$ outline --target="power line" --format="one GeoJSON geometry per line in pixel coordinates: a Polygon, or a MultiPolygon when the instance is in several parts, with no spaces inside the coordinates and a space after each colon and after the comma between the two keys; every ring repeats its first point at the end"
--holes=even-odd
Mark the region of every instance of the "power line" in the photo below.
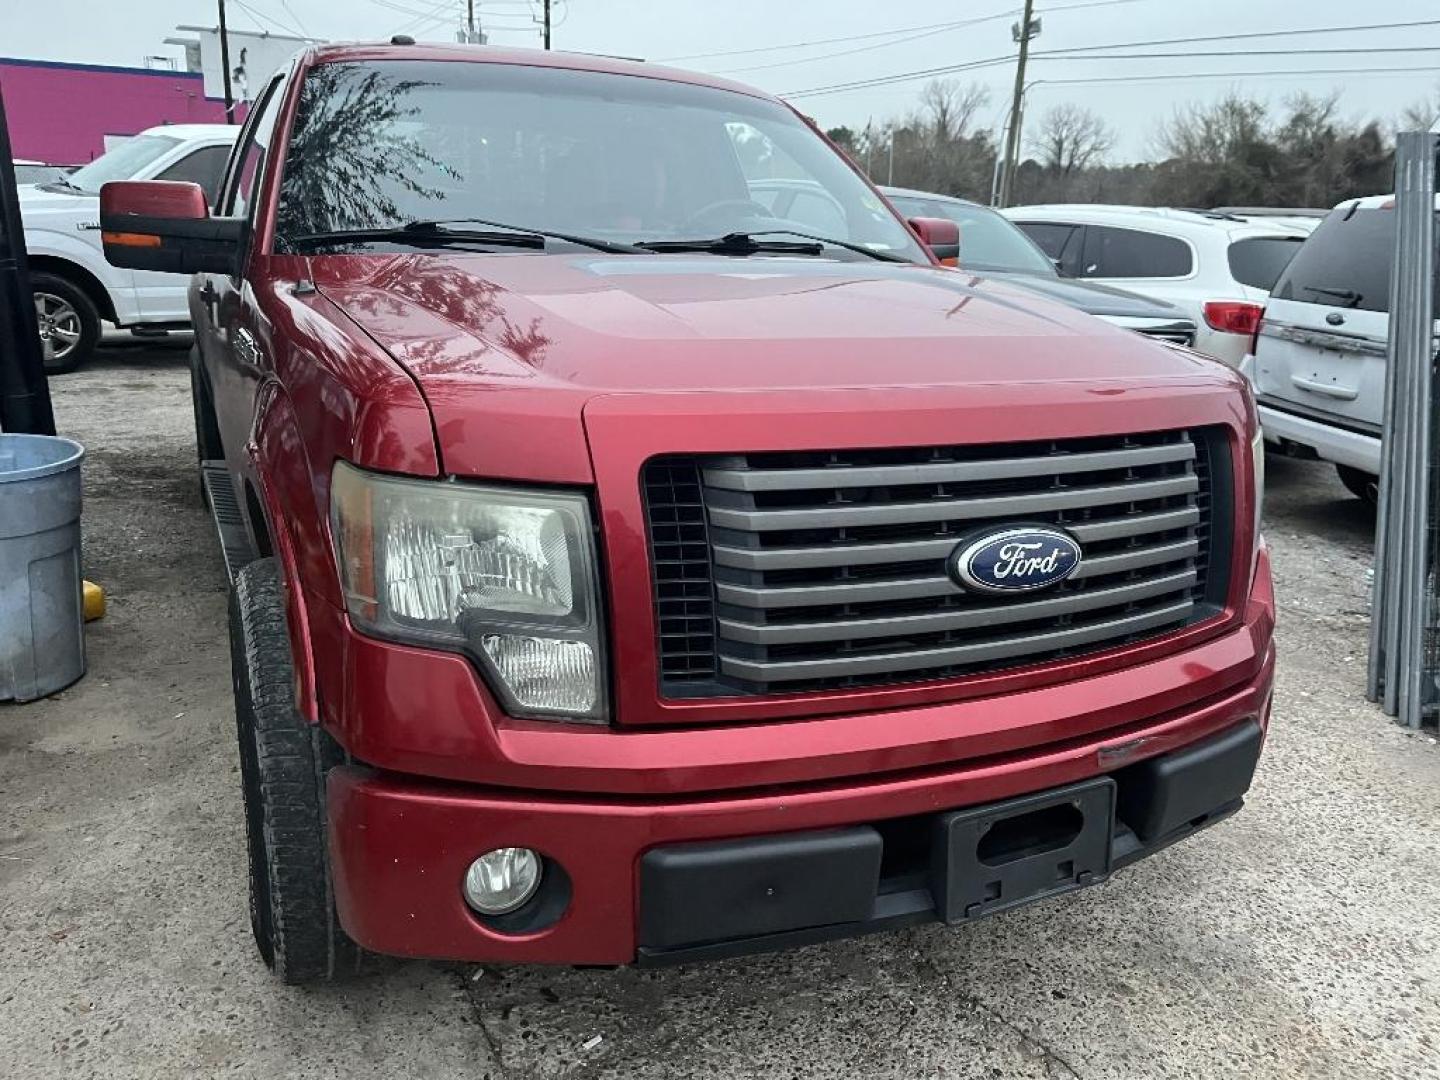
{"type": "MultiPolygon", "coordinates": [[[[735,74],[811,63],[890,47],[933,36],[937,31],[933,28],[927,28],[916,33],[891,40],[800,59],[780,61],[712,72],[718,75],[735,74]]],[[[1010,12],[985,16],[944,25],[943,32],[993,21],[1010,17],[1010,12]]]]}
{"type": "Polygon", "coordinates": [[[1153,75],[1121,76],[1105,76],[1089,78],[1047,79],[1033,81],[1030,86],[1079,85],[1150,82],[1187,79],[1283,77],[1322,75],[1367,74],[1383,74],[1406,75],[1421,73],[1433,73],[1436,68],[1432,65],[1401,67],[1390,66],[1374,67],[1320,68],[1303,69],[1192,73],[1168,73],[1153,75]]]}
{"type": "MultiPolygon", "coordinates": [[[[1062,59],[1085,53],[1100,52],[1124,48],[1139,48],[1165,45],[1247,40],[1266,37],[1310,35],[1343,32],[1361,32],[1373,30],[1411,28],[1440,25],[1440,18],[1395,23],[1343,26],[1202,36],[1191,38],[1136,41],[1038,51],[1032,54],[1033,59],[1062,59]]],[[[811,96],[861,89],[985,68],[1008,62],[1013,58],[1007,55],[940,67],[917,70],[782,93],[785,98],[811,96]]],[[[1372,50],[1352,49],[1345,52],[1363,53],[1372,50]]],[[[1112,54],[1101,58],[1120,59],[1124,57],[1112,54]]],[[[1232,55],[1246,55],[1245,51],[1237,50],[1232,55]]],[[[1184,55],[1196,55],[1192,50],[1184,55]]]]}
{"type": "MultiPolygon", "coordinates": [[[[660,58],[657,62],[663,63],[768,53],[909,34],[939,31],[1014,17],[1019,13],[1016,7],[1001,12],[960,21],[953,21],[806,41],[744,49],[728,50],[698,54],[689,54],[660,58]]],[[[1143,0],[1082,0],[1082,2],[1047,9],[1040,14],[1060,14],[1068,11],[1141,2],[1143,0]]],[[[811,57],[794,63],[803,63],[827,57],[811,57]]]]}

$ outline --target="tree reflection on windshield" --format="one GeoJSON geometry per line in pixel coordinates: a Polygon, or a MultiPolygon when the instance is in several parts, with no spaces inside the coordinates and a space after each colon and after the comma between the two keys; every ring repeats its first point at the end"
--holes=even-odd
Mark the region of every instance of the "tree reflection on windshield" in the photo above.
{"type": "Polygon", "coordinates": [[[417,88],[432,85],[421,80],[391,78],[378,68],[344,64],[321,65],[309,73],[303,86],[296,125],[288,153],[277,220],[277,234],[282,238],[345,230],[381,227],[403,223],[403,214],[395,198],[403,193],[430,200],[443,197],[443,189],[422,180],[427,175],[459,184],[464,179],[453,165],[442,160],[418,139],[420,106],[406,100],[417,88]]]}

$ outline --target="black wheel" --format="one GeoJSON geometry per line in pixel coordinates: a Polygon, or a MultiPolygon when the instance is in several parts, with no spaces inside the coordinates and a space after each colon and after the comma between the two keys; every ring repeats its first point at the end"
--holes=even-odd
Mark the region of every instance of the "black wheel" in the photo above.
{"type": "Polygon", "coordinates": [[[1378,477],[1349,466],[1337,465],[1336,467],[1340,480],[1351,493],[1372,507],[1378,506],[1378,477]]]}
{"type": "Polygon", "coordinates": [[[281,982],[299,984],[330,980],[357,971],[361,953],[340,927],[334,908],[326,849],[325,776],[330,767],[343,761],[344,753],[322,730],[303,721],[294,704],[292,663],[279,565],[273,558],[252,562],[237,575],[230,606],[232,668],[248,853],[251,927],[261,955],[281,982]]]}
{"type": "Polygon", "coordinates": [[[42,342],[48,345],[44,367],[48,376],[72,372],[91,357],[100,339],[100,316],[93,302],[82,290],[66,278],[47,273],[39,272],[31,274],[32,291],[42,342]]]}

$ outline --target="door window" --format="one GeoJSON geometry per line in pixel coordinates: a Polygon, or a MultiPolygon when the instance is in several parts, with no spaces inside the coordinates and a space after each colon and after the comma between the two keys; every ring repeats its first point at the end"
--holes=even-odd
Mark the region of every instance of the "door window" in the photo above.
{"type": "Polygon", "coordinates": [[[241,134],[239,147],[226,180],[227,188],[222,198],[220,211],[223,216],[248,216],[254,192],[263,174],[274,134],[276,119],[282,95],[279,89],[283,79],[277,77],[268,87],[246,124],[241,134]]]}
{"type": "Polygon", "coordinates": [[[207,204],[213,205],[231,149],[227,144],[199,148],[166,168],[154,178],[160,180],[190,182],[198,184],[205,192],[207,204]]]}
{"type": "Polygon", "coordinates": [[[1193,255],[1189,244],[1177,238],[1131,229],[1091,225],[1087,227],[1084,249],[1082,277],[1130,279],[1145,278],[1182,278],[1190,275],[1194,268],[1193,255]]]}
{"type": "Polygon", "coordinates": [[[1016,223],[1045,253],[1063,274],[1070,276],[1078,276],[1080,268],[1080,258],[1084,229],[1077,225],[1058,223],[1024,221],[1016,223]]]}

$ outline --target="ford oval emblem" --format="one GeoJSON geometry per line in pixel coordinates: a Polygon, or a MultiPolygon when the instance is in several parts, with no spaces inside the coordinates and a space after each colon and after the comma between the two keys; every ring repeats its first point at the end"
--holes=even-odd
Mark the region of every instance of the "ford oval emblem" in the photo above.
{"type": "Polygon", "coordinates": [[[989,531],[962,542],[949,557],[947,569],[953,581],[970,591],[989,594],[1005,594],[1037,591],[1057,585],[1072,575],[1080,566],[1082,553],[1079,543],[1065,531],[1043,526],[1032,526],[989,531]]]}

